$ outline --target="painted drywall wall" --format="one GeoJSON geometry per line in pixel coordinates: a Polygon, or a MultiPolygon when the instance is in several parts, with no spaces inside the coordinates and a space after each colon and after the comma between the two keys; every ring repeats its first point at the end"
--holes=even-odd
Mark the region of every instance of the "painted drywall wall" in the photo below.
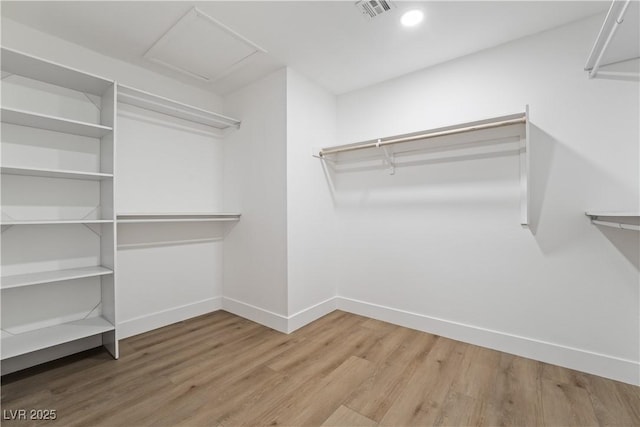
{"type": "Polygon", "coordinates": [[[107,56],[42,32],[9,19],[3,16],[1,20],[2,25],[1,34],[3,46],[20,51],[70,67],[117,81],[121,84],[130,86],[206,109],[217,111],[222,109],[222,98],[212,93],[177,81],[167,77],[125,62],[107,56]]]}
{"type": "Polygon", "coordinates": [[[287,191],[286,172],[286,70],[282,69],[224,98],[225,113],[242,121],[240,128],[227,134],[225,139],[224,190],[224,211],[238,212],[242,214],[241,220],[230,229],[225,239],[224,252],[224,284],[223,291],[226,309],[281,330],[286,330],[287,302],[287,229],[286,195],[287,191]]]}
{"type": "MultiPolygon", "coordinates": [[[[223,240],[226,229],[222,223],[187,223],[123,224],[118,226],[118,308],[121,337],[133,335],[220,308],[222,291],[223,240]]],[[[224,140],[186,122],[120,103],[117,130],[118,148],[116,158],[116,204],[120,213],[221,212],[223,202],[223,168],[224,140]]]]}
{"type": "Polygon", "coordinates": [[[288,253],[288,315],[293,316],[335,296],[336,292],[336,274],[332,266],[338,261],[335,257],[335,242],[322,236],[335,235],[335,223],[330,190],[327,186],[324,169],[318,167],[318,160],[310,155],[314,147],[319,147],[334,144],[336,135],[336,97],[292,69],[287,69],[287,231],[288,253]]]}
{"type": "Polygon", "coordinates": [[[330,174],[338,234],[325,237],[341,241],[335,249],[346,262],[336,264],[343,308],[500,349],[634,383],[640,383],[639,233],[593,226],[584,214],[585,210],[638,210],[640,193],[638,82],[623,76],[603,75],[591,81],[582,69],[602,19],[595,17],[338,97],[338,143],[346,143],[412,132],[523,111],[528,103],[531,109],[531,228],[519,226],[518,156],[507,156],[439,161],[400,168],[390,176],[382,168],[330,174]]]}

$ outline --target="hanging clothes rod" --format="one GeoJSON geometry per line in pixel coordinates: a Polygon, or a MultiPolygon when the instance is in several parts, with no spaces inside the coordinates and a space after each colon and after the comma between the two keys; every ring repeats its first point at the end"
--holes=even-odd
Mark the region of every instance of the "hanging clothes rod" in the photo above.
{"type": "Polygon", "coordinates": [[[373,141],[368,141],[358,144],[324,148],[318,151],[318,156],[321,158],[328,155],[370,148],[378,148],[395,144],[415,141],[439,137],[452,135],[494,128],[526,123],[526,116],[524,113],[521,117],[486,123],[466,126],[447,130],[437,131],[431,131],[420,134],[388,139],[380,139],[373,141]]]}
{"type": "Polygon", "coordinates": [[[616,228],[629,230],[640,231],[640,225],[627,224],[607,221],[597,220],[593,219],[592,222],[593,224],[616,228]]]}
{"type": "Polygon", "coordinates": [[[608,47],[619,27],[623,23],[625,14],[630,4],[631,0],[626,0],[622,7],[620,12],[616,18],[614,19],[608,35],[597,56],[592,66],[591,64],[594,59],[599,46],[604,36],[605,31],[611,21],[617,1],[613,0],[597,37],[585,66],[585,71],[589,71],[589,78],[593,78],[596,77],[605,53],[608,47]]]}

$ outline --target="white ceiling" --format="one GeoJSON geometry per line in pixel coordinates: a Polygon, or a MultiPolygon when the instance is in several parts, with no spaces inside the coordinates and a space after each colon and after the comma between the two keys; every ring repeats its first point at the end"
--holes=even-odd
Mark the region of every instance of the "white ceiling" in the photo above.
{"type": "MultiPolygon", "coordinates": [[[[220,94],[228,93],[284,65],[290,66],[333,92],[339,94],[363,87],[596,14],[606,12],[610,1],[397,1],[392,11],[368,21],[354,5],[355,1],[214,1],[204,2],[182,1],[103,2],[99,1],[65,2],[50,2],[2,1],[2,16],[94,50],[173,77],[189,84],[199,86],[220,94]],[[204,82],[146,59],[144,55],[151,46],[194,6],[268,52],[259,54],[229,75],[214,82],[204,82]],[[399,19],[402,12],[413,8],[422,9],[427,17],[420,27],[409,29],[400,26],[399,19]]],[[[205,46],[193,46],[194,55],[206,53],[205,46]]]]}

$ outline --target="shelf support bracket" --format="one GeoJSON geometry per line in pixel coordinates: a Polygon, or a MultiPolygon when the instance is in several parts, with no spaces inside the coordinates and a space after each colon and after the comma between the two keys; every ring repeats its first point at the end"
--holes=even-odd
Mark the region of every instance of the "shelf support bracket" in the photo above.
{"type": "Polygon", "coordinates": [[[393,153],[389,153],[387,147],[383,146],[381,146],[381,139],[378,139],[376,145],[377,147],[381,149],[384,157],[384,162],[388,167],[388,172],[391,176],[395,174],[395,166],[394,157],[393,153]]]}
{"type": "Polygon", "coordinates": [[[98,111],[100,111],[102,110],[102,106],[100,105],[87,94],[88,93],[82,92],[85,97],[96,107],[98,111]]]}

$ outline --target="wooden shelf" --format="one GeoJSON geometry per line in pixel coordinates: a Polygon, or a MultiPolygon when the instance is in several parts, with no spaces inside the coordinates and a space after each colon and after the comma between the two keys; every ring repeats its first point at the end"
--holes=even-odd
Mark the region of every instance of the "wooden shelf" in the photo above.
{"type": "Polygon", "coordinates": [[[114,330],[114,326],[102,317],[91,318],[79,320],[15,335],[3,336],[1,343],[1,359],[6,359],[50,347],[103,333],[114,330]]]}
{"type": "Polygon", "coordinates": [[[185,120],[219,129],[225,129],[229,127],[240,127],[240,121],[223,115],[202,109],[137,89],[122,85],[118,85],[118,102],[120,102],[185,120]]]}
{"type": "Polygon", "coordinates": [[[1,226],[10,225],[42,225],[65,224],[90,224],[113,223],[115,220],[95,219],[81,219],[63,220],[53,219],[49,220],[45,219],[40,219],[38,220],[2,220],[0,224],[1,226]]]}
{"type": "Polygon", "coordinates": [[[112,270],[108,268],[100,266],[85,267],[70,269],[58,270],[24,274],[7,276],[1,276],[0,289],[7,289],[55,282],[69,280],[92,277],[113,274],[112,270]]]}
{"type": "Polygon", "coordinates": [[[96,124],[87,123],[33,112],[3,107],[1,109],[1,122],[59,132],[83,136],[98,138],[112,132],[112,128],[96,124]]]}
{"type": "Polygon", "coordinates": [[[227,221],[239,221],[241,214],[237,213],[173,213],[169,214],[153,213],[126,213],[126,214],[117,214],[117,223],[153,223],[182,222],[204,222],[227,221]]]}
{"type": "Polygon", "coordinates": [[[40,81],[82,92],[97,95],[102,95],[115,82],[49,61],[22,53],[3,47],[1,50],[1,61],[3,71],[40,81]]]}
{"type": "Polygon", "coordinates": [[[38,168],[23,167],[1,166],[0,171],[3,174],[11,175],[32,176],[55,178],[77,179],[82,180],[95,180],[112,179],[114,174],[112,174],[85,172],[66,170],[61,170],[38,168]]]}

